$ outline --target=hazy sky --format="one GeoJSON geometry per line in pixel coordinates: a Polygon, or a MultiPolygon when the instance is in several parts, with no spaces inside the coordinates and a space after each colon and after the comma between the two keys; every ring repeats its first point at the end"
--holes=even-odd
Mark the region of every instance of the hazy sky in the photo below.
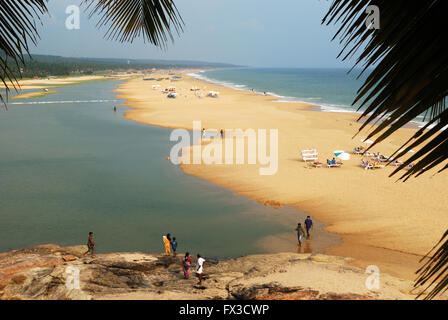
{"type": "Polygon", "coordinates": [[[79,30],[67,30],[64,23],[68,16],[65,12],[67,6],[74,4],[78,5],[82,0],[50,0],[48,4],[51,16],[43,19],[44,26],[39,27],[41,38],[37,47],[32,49],[33,53],[80,57],[140,58],[197,60],[230,63],[253,66],[276,67],[342,67],[351,66],[354,60],[344,63],[336,59],[341,47],[337,41],[330,41],[337,27],[321,25],[321,20],[332,2],[328,0],[179,0],[175,2],[185,22],[184,32],[171,43],[165,51],[137,40],[132,44],[124,44],[104,39],[105,28],[98,30],[95,25],[98,19],[89,19],[81,6],[81,21],[79,30]]]}

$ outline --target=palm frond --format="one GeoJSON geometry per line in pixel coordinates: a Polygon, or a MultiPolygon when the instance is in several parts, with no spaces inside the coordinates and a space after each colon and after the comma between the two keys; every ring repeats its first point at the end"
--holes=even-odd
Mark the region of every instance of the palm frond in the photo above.
{"type": "MultiPolygon", "coordinates": [[[[399,0],[334,0],[321,23],[341,23],[340,27],[333,39],[338,38],[343,47],[339,56],[344,60],[354,56],[357,51],[361,51],[352,69],[362,64],[361,76],[368,68],[374,67],[358,91],[353,105],[360,103],[358,110],[365,108],[359,119],[367,117],[366,121],[360,126],[359,133],[368,125],[378,125],[367,135],[367,139],[377,136],[371,148],[422,114],[428,122],[420,129],[391,156],[398,158],[402,157],[413,148],[419,147],[418,151],[390,174],[394,176],[415,160],[417,164],[398,178],[405,181],[412,176],[416,177],[438,166],[440,172],[448,168],[448,110],[446,103],[448,88],[448,55],[444,47],[446,40],[446,20],[445,16],[448,11],[448,1],[442,0],[415,1],[399,0]],[[365,24],[367,16],[366,9],[369,5],[376,5],[380,10],[380,30],[368,29],[365,24]]],[[[428,284],[432,289],[426,298],[431,299],[448,289],[448,240],[441,244],[448,236],[448,230],[440,241],[426,257],[427,263],[416,272],[420,274],[415,286],[428,284]]]]}
{"type": "MultiPolygon", "coordinates": [[[[371,148],[420,115],[425,115],[425,119],[433,125],[438,124],[438,130],[429,130],[430,126],[426,125],[411,139],[401,147],[404,151],[395,153],[397,159],[401,157],[413,148],[431,140],[432,144],[427,143],[424,148],[391,173],[391,177],[415,160],[419,162],[399,178],[405,180],[412,176],[417,176],[440,164],[444,163],[448,158],[447,146],[448,138],[443,132],[448,122],[446,111],[446,99],[448,92],[448,55],[444,49],[446,22],[444,15],[448,10],[448,2],[441,0],[424,1],[386,0],[335,0],[321,23],[342,23],[334,38],[338,38],[343,47],[339,56],[344,60],[353,56],[358,49],[363,48],[355,63],[354,67],[362,64],[362,74],[370,67],[375,66],[359,90],[353,104],[360,103],[358,110],[365,108],[359,119],[367,117],[366,121],[360,127],[359,132],[371,123],[380,123],[369,133],[367,138],[377,137],[371,148]],[[380,10],[380,30],[368,29],[365,24],[367,16],[365,11],[368,5],[376,5],[380,10]]],[[[445,170],[448,166],[444,165],[438,172],[445,170]]]]}
{"type": "Polygon", "coordinates": [[[419,275],[414,286],[427,286],[417,297],[421,297],[429,288],[433,288],[425,297],[425,299],[432,299],[448,290],[448,277],[445,275],[448,271],[448,230],[447,230],[435,247],[422,259],[422,261],[427,260],[425,264],[417,271],[419,275]],[[433,252],[435,253],[430,256],[429,255],[433,252]]]}
{"type": "MultiPolygon", "coordinates": [[[[87,9],[91,9],[90,17],[96,14],[101,15],[97,27],[108,26],[106,38],[125,42],[131,42],[137,37],[141,37],[154,45],[161,47],[165,46],[168,38],[173,39],[173,30],[179,34],[182,30],[183,22],[175,5],[172,0],[83,0],[81,4],[87,4],[87,9]]],[[[39,38],[36,23],[44,13],[48,12],[46,5],[47,0],[0,0],[0,79],[6,87],[6,96],[9,92],[11,83],[16,88],[18,82],[12,69],[20,70],[20,66],[25,64],[24,54],[28,54],[31,59],[29,43],[36,45],[39,38]]],[[[0,93],[0,101],[4,99],[0,93]]]]}
{"type": "MultiPolygon", "coordinates": [[[[1,0],[0,5],[0,78],[6,89],[8,95],[10,83],[15,89],[18,82],[7,62],[12,61],[19,69],[19,64],[24,62],[24,54],[29,53],[29,43],[36,44],[37,40],[39,36],[36,27],[36,23],[44,13],[48,12],[45,2],[47,0],[26,0],[22,1],[12,0],[1,0]]],[[[3,102],[3,97],[0,92],[0,98],[3,102]]]]}
{"type": "Polygon", "coordinates": [[[168,37],[173,40],[172,32],[173,30],[178,34],[182,31],[183,21],[173,1],[171,0],[85,0],[82,2],[88,4],[87,8],[92,10],[90,12],[90,17],[98,13],[101,17],[97,25],[98,27],[109,26],[105,36],[104,37],[122,42],[132,42],[137,37],[143,37],[144,41],[148,41],[156,46],[165,47],[168,37]]]}

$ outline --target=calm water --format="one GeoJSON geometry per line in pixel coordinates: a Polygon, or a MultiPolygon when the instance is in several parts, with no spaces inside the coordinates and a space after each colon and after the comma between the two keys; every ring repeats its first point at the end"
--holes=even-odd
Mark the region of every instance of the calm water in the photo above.
{"type": "Polygon", "coordinates": [[[65,245],[85,244],[89,231],[94,231],[98,252],[123,251],[162,252],[162,234],[169,232],[179,240],[179,251],[187,250],[213,256],[234,256],[265,251],[256,242],[264,237],[281,233],[290,233],[291,249],[295,243],[294,229],[297,219],[302,220],[304,215],[291,208],[271,209],[223,188],[182,173],[179,167],[166,160],[173,142],[169,141],[170,130],[139,124],[122,118],[125,107],[119,107],[119,113],[112,112],[113,106],[122,103],[110,92],[118,82],[94,82],[86,84],[63,87],[55,94],[30,100],[10,100],[9,111],[0,110],[0,251],[46,243],[65,245]]]}

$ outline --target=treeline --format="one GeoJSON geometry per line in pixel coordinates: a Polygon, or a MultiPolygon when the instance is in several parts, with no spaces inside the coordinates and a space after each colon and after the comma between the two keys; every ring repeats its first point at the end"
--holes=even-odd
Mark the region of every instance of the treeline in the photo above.
{"type": "Polygon", "coordinates": [[[14,74],[17,78],[24,77],[23,78],[57,76],[65,76],[75,74],[90,74],[102,72],[106,73],[130,70],[146,70],[154,68],[159,69],[192,68],[234,67],[234,65],[219,63],[215,63],[188,61],[139,60],[112,59],[90,58],[68,58],[56,56],[38,55],[33,55],[31,60],[29,56],[25,56],[25,64],[21,63],[17,66],[13,61],[9,60],[8,64],[14,74]]]}

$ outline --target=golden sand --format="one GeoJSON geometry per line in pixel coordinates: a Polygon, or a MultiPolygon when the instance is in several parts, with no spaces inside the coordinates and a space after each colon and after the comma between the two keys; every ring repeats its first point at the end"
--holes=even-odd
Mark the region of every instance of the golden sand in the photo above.
{"type": "MultiPolygon", "coordinates": [[[[342,243],[328,249],[327,253],[355,258],[355,265],[362,267],[372,264],[378,265],[382,271],[412,280],[419,260],[439,239],[448,226],[448,198],[443,190],[448,184],[448,175],[444,173],[435,175],[436,170],[406,182],[397,182],[398,175],[388,178],[394,167],[375,170],[364,170],[359,165],[361,157],[354,155],[340,168],[310,168],[300,158],[300,149],[317,148],[321,163],[333,156],[333,151],[341,149],[350,152],[356,146],[361,145],[360,138],[365,138],[367,131],[353,138],[360,125],[356,121],[357,115],[353,113],[312,112],[309,105],[301,103],[274,103],[275,98],[251,92],[230,89],[184,76],[181,81],[145,81],[141,78],[132,79],[117,88],[120,98],[126,99],[126,105],[135,108],[126,112],[125,118],[143,123],[172,128],[192,129],[193,121],[200,120],[205,128],[223,129],[246,128],[279,129],[279,157],[278,172],[271,176],[259,176],[259,165],[181,165],[184,172],[234,190],[239,194],[264,202],[268,201],[293,206],[309,214],[315,219],[328,225],[327,231],[341,235],[342,243]],[[152,84],[159,84],[163,88],[176,85],[178,95],[176,99],[169,99],[158,90],[152,90],[152,84]],[[221,92],[219,98],[198,98],[189,89],[193,87],[199,87],[202,94],[212,90],[221,92]]],[[[372,151],[388,155],[399,148],[417,129],[403,128],[386,141],[374,147],[372,151]]]]}
{"type": "MultiPolygon", "coordinates": [[[[19,79],[17,83],[15,82],[8,82],[8,86],[10,90],[29,90],[50,88],[54,88],[62,86],[76,84],[91,81],[105,80],[124,79],[130,78],[140,74],[133,73],[131,74],[119,74],[115,76],[113,75],[109,76],[99,75],[73,76],[64,76],[48,78],[30,79],[19,79]]],[[[4,83],[0,83],[0,89],[4,89],[5,87],[4,83]]]]}

